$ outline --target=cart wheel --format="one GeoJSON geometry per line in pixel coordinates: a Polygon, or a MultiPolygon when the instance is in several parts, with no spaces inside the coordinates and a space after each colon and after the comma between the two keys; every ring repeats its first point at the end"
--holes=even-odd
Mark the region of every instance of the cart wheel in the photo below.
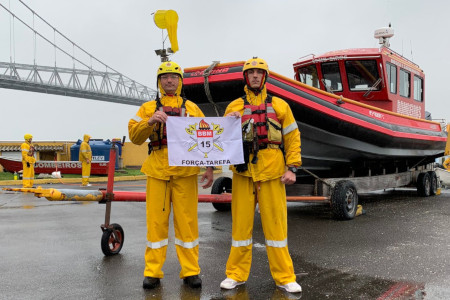
{"type": "Polygon", "coordinates": [[[358,202],[358,196],[355,185],[350,181],[346,180],[342,180],[337,182],[334,188],[331,198],[331,205],[333,214],[337,219],[342,220],[350,220],[354,218],[356,213],[358,202]]]}
{"type": "Polygon", "coordinates": [[[437,176],[435,172],[436,171],[429,171],[428,173],[430,177],[430,195],[436,195],[437,193],[438,184],[437,180],[437,176]]]}
{"type": "MultiPolygon", "coordinates": [[[[221,194],[225,192],[230,193],[231,193],[232,185],[232,179],[228,177],[220,177],[215,180],[215,181],[211,189],[211,193],[214,194],[221,194]]],[[[213,207],[218,211],[230,211],[231,209],[231,203],[212,203],[213,207]]]]}
{"type": "Polygon", "coordinates": [[[431,179],[429,174],[427,173],[421,173],[418,175],[417,182],[417,191],[419,196],[426,197],[430,196],[431,190],[431,179]]]}
{"type": "Polygon", "coordinates": [[[122,228],[119,224],[111,224],[112,228],[105,229],[102,235],[101,244],[102,252],[103,252],[105,256],[110,256],[115,255],[119,253],[123,245],[124,241],[124,232],[122,228]]]}

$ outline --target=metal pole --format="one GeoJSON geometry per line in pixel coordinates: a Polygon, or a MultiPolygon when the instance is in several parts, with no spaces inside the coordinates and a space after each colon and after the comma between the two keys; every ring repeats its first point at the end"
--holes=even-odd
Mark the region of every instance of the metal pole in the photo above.
{"type": "Polygon", "coordinates": [[[108,228],[109,228],[110,224],[111,207],[111,203],[114,199],[114,194],[113,190],[114,186],[114,175],[115,169],[116,153],[115,142],[113,141],[111,146],[109,158],[108,169],[108,180],[106,193],[105,198],[106,201],[105,222],[101,227],[103,231],[108,228]]]}

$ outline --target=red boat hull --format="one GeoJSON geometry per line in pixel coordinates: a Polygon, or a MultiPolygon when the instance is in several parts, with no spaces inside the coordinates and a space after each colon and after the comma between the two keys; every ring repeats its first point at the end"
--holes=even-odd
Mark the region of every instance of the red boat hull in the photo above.
{"type": "MultiPolygon", "coordinates": [[[[332,178],[367,175],[370,171],[372,175],[378,175],[406,171],[411,168],[434,162],[435,158],[443,156],[447,138],[439,123],[398,114],[323,91],[285,77],[271,71],[266,84],[268,94],[284,99],[290,106],[301,134],[301,143],[302,167],[321,177],[332,178]]],[[[193,99],[207,116],[223,115],[228,104],[233,100],[243,95],[242,62],[218,65],[212,70],[208,79],[208,89],[205,88],[204,67],[189,68],[184,70],[183,89],[188,99],[193,99]],[[214,104],[209,100],[206,90],[208,90],[214,104]]]]}
{"type": "MultiPolygon", "coordinates": [[[[81,174],[82,166],[81,162],[77,161],[36,161],[34,168],[36,174],[42,173],[46,173],[50,174],[55,171],[59,171],[62,174],[81,174]]],[[[21,160],[16,159],[12,158],[0,157],[0,163],[6,171],[13,172],[18,172],[23,169],[21,160]]],[[[105,162],[92,162],[91,171],[91,175],[108,175],[108,161],[105,162]]]]}

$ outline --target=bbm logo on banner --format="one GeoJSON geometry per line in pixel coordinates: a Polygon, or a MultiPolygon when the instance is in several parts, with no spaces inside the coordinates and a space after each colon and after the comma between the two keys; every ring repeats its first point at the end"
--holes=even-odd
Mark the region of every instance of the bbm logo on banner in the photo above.
{"type": "Polygon", "coordinates": [[[203,153],[205,158],[207,158],[210,151],[214,150],[223,151],[223,147],[219,140],[220,138],[220,134],[222,134],[224,130],[217,124],[211,123],[212,129],[209,124],[202,119],[199,123],[197,128],[197,123],[190,125],[184,130],[189,134],[192,141],[190,142],[188,151],[198,150],[203,153]]]}

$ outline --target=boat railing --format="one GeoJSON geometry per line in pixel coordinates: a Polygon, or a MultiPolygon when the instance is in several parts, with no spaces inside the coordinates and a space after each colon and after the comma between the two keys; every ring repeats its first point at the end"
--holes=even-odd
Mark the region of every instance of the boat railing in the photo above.
{"type": "Polygon", "coordinates": [[[418,65],[409,59],[405,57],[397,52],[388,47],[382,46],[379,48],[384,48],[391,52],[391,53],[395,54],[405,60],[417,67],[417,68],[421,70],[419,66],[420,65],[418,65]]]}
{"type": "Polygon", "coordinates": [[[313,53],[309,54],[308,54],[299,58],[298,58],[297,62],[299,62],[303,60],[307,60],[308,57],[308,60],[310,56],[312,60],[313,58],[314,60],[315,54],[311,54],[313,53]]]}

